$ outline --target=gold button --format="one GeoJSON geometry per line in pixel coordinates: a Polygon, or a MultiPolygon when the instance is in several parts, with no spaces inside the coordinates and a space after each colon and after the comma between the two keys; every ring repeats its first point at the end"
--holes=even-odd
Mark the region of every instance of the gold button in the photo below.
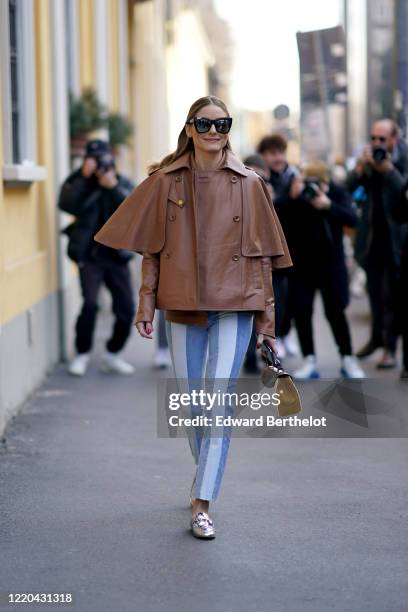
{"type": "Polygon", "coordinates": [[[231,181],[232,182],[234,183],[238,181],[238,178],[236,176],[232,176],[231,181]]]}
{"type": "Polygon", "coordinates": [[[240,221],[240,216],[236,215],[238,216],[234,216],[233,219],[233,221],[236,222],[240,221]]]}
{"type": "Polygon", "coordinates": [[[175,180],[177,181],[175,182],[180,182],[182,180],[180,175],[177,175],[175,180]]]}
{"type": "Polygon", "coordinates": [[[238,261],[239,259],[239,255],[235,254],[235,256],[234,254],[232,258],[234,261],[238,261]]]}
{"type": "Polygon", "coordinates": [[[172,214],[169,215],[169,220],[172,221],[174,221],[176,219],[176,215],[172,214]]]}
{"type": "Polygon", "coordinates": [[[184,200],[180,199],[177,201],[178,206],[183,206],[184,204],[184,200]]]}

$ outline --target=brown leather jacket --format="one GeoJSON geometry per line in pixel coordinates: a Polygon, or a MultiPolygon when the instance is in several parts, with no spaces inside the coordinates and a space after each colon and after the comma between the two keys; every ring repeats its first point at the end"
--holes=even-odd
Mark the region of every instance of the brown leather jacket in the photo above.
{"type": "Polygon", "coordinates": [[[110,247],[133,250],[143,255],[142,268],[142,281],[139,293],[139,303],[135,322],[153,320],[155,308],[166,310],[166,319],[180,322],[206,324],[206,310],[255,311],[256,332],[274,336],[275,331],[272,269],[290,267],[292,263],[283,232],[264,181],[253,171],[247,167],[229,150],[225,150],[224,161],[220,170],[216,175],[217,193],[221,195],[222,205],[217,206],[210,228],[207,224],[204,231],[211,232],[212,243],[219,241],[219,248],[198,249],[203,228],[197,226],[197,185],[194,180],[195,164],[191,153],[187,152],[171,164],[153,173],[128,195],[121,205],[96,235],[95,240],[110,247]],[[206,270],[211,270],[200,287],[200,271],[203,256],[206,258],[206,270]],[[227,235],[227,241],[220,246],[227,235]]]}

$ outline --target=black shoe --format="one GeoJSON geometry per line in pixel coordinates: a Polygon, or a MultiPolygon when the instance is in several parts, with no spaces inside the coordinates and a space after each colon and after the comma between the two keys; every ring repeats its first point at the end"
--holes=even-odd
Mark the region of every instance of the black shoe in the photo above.
{"type": "Polygon", "coordinates": [[[383,345],[377,343],[372,340],[369,340],[368,342],[357,351],[356,356],[359,358],[364,358],[369,356],[373,353],[379,348],[383,345]]]}
{"type": "Polygon", "coordinates": [[[381,359],[376,365],[377,370],[378,369],[391,369],[395,367],[396,367],[397,363],[396,362],[395,355],[389,351],[385,350],[381,359]]]}

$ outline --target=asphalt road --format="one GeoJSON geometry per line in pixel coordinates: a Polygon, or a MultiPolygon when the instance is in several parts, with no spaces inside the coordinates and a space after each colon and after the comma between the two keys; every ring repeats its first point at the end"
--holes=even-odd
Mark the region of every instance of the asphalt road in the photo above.
{"type": "MultiPolygon", "coordinates": [[[[212,514],[217,531],[216,540],[200,541],[190,536],[188,496],[194,467],[186,439],[158,439],[156,432],[156,392],[158,375],[150,366],[154,344],[134,337],[127,347],[127,356],[138,366],[135,377],[116,377],[100,373],[94,363],[85,379],[67,377],[63,365],[57,368],[9,426],[0,455],[0,593],[17,592],[73,593],[73,605],[0,605],[0,609],[59,610],[66,608],[81,612],[174,611],[216,612],[311,611],[406,611],[408,607],[408,449],[406,438],[374,439],[233,439],[220,498],[214,503],[212,514]]],[[[318,345],[329,373],[338,367],[323,323],[318,345]]],[[[106,321],[100,320],[96,353],[102,342],[106,321]]],[[[354,334],[364,339],[364,329],[361,325],[354,334]]],[[[359,306],[354,315],[361,324],[359,306]]]]}

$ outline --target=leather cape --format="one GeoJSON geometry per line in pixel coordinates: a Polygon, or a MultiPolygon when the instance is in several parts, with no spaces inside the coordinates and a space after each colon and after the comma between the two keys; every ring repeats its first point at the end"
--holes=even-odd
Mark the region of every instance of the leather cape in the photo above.
{"type": "MultiPolygon", "coordinates": [[[[168,202],[172,201],[179,205],[194,205],[192,182],[191,152],[188,151],[171,164],[154,172],[137,186],[126,198],[110,218],[94,237],[96,241],[113,248],[134,251],[140,254],[160,252],[164,248],[166,239],[166,222],[168,202]]],[[[242,254],[248,256],[269,256],[273,258],[273,269],[289,267],[292,263],[283,232],[275,211],[271,197],[264,181],[257,173],[244,165],[232,151],[227,149],[224,166],[230,170],[232,175],[239,174],[242,188],[239,193],[242,200],[242,254]]]]}

